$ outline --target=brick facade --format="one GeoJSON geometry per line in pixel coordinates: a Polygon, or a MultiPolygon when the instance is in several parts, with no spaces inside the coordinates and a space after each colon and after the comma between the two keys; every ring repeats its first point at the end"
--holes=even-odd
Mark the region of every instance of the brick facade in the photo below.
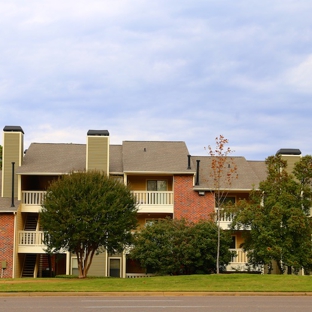
{"type": "Polygon", "coordinates": [[[214,195],[209,192],[205,192],[205,195],[201,195],[196,191],[193,190],[193,176],[189,175],[175,175],[174,178],[174,218],[179,219],[184,218],[190,221],[196,222],[202,219],[210,219],[214,211],[214,195]]]}
{"type": "Polygon", "coordinates": [[[13,257],[14,235],[14,217],[13,213],[8,214],[0,214],[0,275],[4,278],[13,278],[13,257]],[[4,260],[6,263],[6,269],[2,270],[2,264],[4,260]]]}

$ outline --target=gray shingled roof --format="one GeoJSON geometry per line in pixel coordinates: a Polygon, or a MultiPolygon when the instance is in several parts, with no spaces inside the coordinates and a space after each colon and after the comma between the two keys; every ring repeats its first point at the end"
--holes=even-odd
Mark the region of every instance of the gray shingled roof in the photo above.
{"type": "MultiPolygon", "coordinates": [[[[163,172],[178,173],[186,172],[193,173],[195,170],[187,170],[187,159],[188,151],[184,142],[163,142],[155,141],[151,142],[139,141],[126,141],[121,145],[110,145],[110,173],[137,172],[141,171],[148,172],[163,172]]],[[[45,143],[32,143],[26,153],[23,162],[22,166],[17,169],[17,174],[61,174],[73,171],[81,171],[85,170],[86,162],[86,144],[67,144],[45,143]]]]}
{"type": "Polygon", "coordinates": [[[122,154],[122,146],[120,145],[110,145],[109,158],[109,169],[110,173],[118,173],[122,174],[123,173],[122,154]]]}
{"type": "Polygon", "coordinates": [[[11,213],[16,212],[20,203],[21,202],[16,199],[14,199],[14,207],[11,207],[11,198],[4,198],[0,197],[0,213],[5,213],[9,212],[11,213]]]}
{"type": "MultiPolygon", "coordinates": [[[[0,197],[0,213],[9,212],[16,212],[18,208],[19,203],[21,202],[16,199],[14,199],[14,206],[16,207],[11,207],[12,201],[12,199],[10,198],[4,198],[0,197]]],[[[2,172],[0,169],[0,192],[1,194],[2,180],[2,172]]]]}
{"type": "Polygon", "coordinates": [[[19,174],[30,174],[35,173],[44,174],[58,174],[67,173],[73,171],[80,171],[85,170],[86,162],[86,144],[64,144],[42,143],[32,143],[28,149],[25,155],[22,166],[18,168],[16,172],[19,174]]]}
{"type": "Polygon", "coordinates": [[[180,173],[195,173],[194,165],[191,170],[186,168],[188,161],[187,156],[189,153],[187,148],[185,142],[177,141],[173,142],[169,141],[123,141],[123,166],[124,172],[157,172],[180,173]]]}
{"type": "Polygon", "coordinates": [[[267,168],[265,164],[265,161],[248,161],[249,164],[254,171],[256,175],[259,179],[260,181],[264,181],[267,177],[267,168]]]}
{"type": "MultiPolygon", "coordinates": [[[[228,165],[229,163],[232,167],[230,158],[231,158],[237,167],[237,179],[233,179],[230,189],[235,190],[250,190],[253,186],[257,188],[260,182],[265,179],[265,175],[266,171],[265,163],[260,161],[254,162],[248,161],[243,157],[229,157],[228,165]]],[[[208,156],[201,156],[197,157],[193,156],[193,158],[195,164],[197,159],[200,160],[199,181],[199,185],[194,187],[197,189],[214,189],[213,181],[211,175],[211,167],[212,157],[208,156]]],[[[228,188],[228,185],[221,182],[220,188],[228,188]]]]}

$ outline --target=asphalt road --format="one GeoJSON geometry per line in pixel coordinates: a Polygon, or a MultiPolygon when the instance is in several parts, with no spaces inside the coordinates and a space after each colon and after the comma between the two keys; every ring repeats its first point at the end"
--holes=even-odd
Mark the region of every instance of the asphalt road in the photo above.
{"type": "Polygon", "coordinates": [[[116,296],[111,297],[109,296],[59,296],[27,296],[0,297],[0,311],[29,311],[33,312],[42,311],[46,312],[55,311],[73,311],[77,312],[84,311],[110,311],[114,312],[119,311],[135,312],[148,311],[164,311],[172,312],[183,311],[200,312],[204,311],[223,312],[240,312],[244,311],[253,312],[275,312],[279,311],[286,312],[306,312],[312,310],[312,296],[172,296],[168,297],[162,296],[124,296],[120,297],[116,296]]]}

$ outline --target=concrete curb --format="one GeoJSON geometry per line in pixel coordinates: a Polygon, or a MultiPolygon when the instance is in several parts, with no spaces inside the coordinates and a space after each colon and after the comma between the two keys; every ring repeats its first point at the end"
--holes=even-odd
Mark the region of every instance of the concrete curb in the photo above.
{"type": "Polygon", "coordinates": [[[190,296],[312,296],[312,292],[0,292],[0,297],[46,297],[61,297],[65,296],[80,297],[89,297],[93,296],[98,297],[133,297],[137,296],[154,297],[156,296],[161,297],[190,296]]]}

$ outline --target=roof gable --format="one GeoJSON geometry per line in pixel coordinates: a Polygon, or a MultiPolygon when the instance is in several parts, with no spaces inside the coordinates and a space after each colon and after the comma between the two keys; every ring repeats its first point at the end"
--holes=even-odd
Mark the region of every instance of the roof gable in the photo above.
{"type": "Polygon", "coordinates": [[[37,173],[44,174],[62,174],[67,173],[73,171],[81,171],[85,170],[86,162],[86,145],[82,144],[69,144],[47,143],[32,143],[26,153],[23,162],[22,166],[17,169],[17,174],[32,174],[37,173]]]}
{"type": "Polygon", "coordinates": [[[174,142],[170,141],[123,141],[123,163],[125,172],[147,172],[190,173],[194,173],[195,169],[187,169],[188,163],[187,155],[189,154],[185,142],[177,141],[174,142]]]}
{"type": "MultiPolygon", "coordinates": [[[[265,174],[266,170],[264,161],[254,162],[247,161],[244,157],[236,156],[231,157],[227,157],[228,161],[225,163],[228,165],[237,167],[237,177],[232,180],[230,187],[230,189],[235,190],[251,190],[253,186],[257,188],[260,182],[265,179],[265,174]]],[[[209,156],[197,156],[199,157],[192,156],[193,160],[200,160],[199,171],[199,185],[195,188],[209,189],[213,189],[215,188],[211,174],[211,169],[212,161],[213,157],[209,156]]],[[[222,181],[221,178],[220,184],[220,188],[229,188],[229,185],[222,181]]]]}

